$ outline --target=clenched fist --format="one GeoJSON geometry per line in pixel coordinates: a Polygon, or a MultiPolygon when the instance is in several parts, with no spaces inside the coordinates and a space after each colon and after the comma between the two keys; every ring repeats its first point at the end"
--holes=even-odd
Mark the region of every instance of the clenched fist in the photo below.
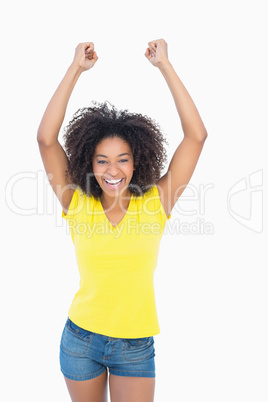
{"type": "Polygon", "coordinates": [[[87,43],[82,43],[78,44],[75,50],[75,55],[73,60],[73,64],[74,64],[83,70],[83,71],[88,70],[93,67],[97,60],[98,60],[98,56],[94,50],[94,44],[91,42],[85,42],[87,43]]]}
{"type": "Polygon", "coordinates": [[[145,55],[146,57],[154,66],[159,67],[169,61],[168,59],[167,44],[164,39],[158,39],[160,40],[155,40],[148,43],[149,47],[149,48],[146,49],[145,55]]]}

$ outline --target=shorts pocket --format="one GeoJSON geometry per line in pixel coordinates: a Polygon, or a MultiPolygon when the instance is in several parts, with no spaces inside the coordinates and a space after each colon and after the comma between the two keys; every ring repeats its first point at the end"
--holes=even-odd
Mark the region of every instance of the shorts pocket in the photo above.
{"type": "Polygon", "coordinates": [[[67,320],[62,336],[61,342],[61,346],[64,351],[74,356],[85,356],[88,352],[91,340],[93,336],[93,332],[86,331],[79,327],[78,327],[69,320],[67,320]]]}
{"type": "Polygon", "coordinates": [[[147,359],[153,354],[154,350],[154,340],[153,336],[149,337],[130,339],[124,339],[123,350],[123,356],[125,360],[130,361],[139,361],[147,359]]]}

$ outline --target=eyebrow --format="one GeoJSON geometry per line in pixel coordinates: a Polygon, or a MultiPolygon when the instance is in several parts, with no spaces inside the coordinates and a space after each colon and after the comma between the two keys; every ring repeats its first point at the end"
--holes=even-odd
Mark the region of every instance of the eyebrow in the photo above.
{"type": "MultiPolygon", "coordinates": [[[[106,158],[108,157],[106,156],[101,154],[97,154],[99,155],[96,155],[96,157],[99,156],[106,158]]],[[[129,153],[123,153],[119,155],[117,156],[119,157],[123,155],[129,155],[130,157],[129,153]]]]}

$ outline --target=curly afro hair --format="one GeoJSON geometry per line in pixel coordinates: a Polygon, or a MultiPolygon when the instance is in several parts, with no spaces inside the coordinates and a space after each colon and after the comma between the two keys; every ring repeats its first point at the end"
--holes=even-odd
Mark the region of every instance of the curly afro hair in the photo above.
{"type": "Polygon", "coordinates": [[[92,161],[95,151],[96,146],[104,139],[109,138],[118,137],[128,143],[133,153],[135,170],[133,171],[133,175],[128,187],[131,193],[135,196],[141,196],[153,186],[161,178],[161,172],[167,161],[167,155],[163,143],[169,144],[161,132],[159,125],[147,116],[128,112],[128,110],[122,110],[118,111],[113,105],[109,108],[106,101],[102,104],[95,101],[91,102],[96,106],[82,108],[75,112],[72,119],[64,130],[64,146],[68,161],[68,169],[66,172],[66,176],[71,183],[80,187],[83,192],[89,196],[93,196],[96,200],[100,197],[102,190],[97,181],[94,175],[92,161]]]}

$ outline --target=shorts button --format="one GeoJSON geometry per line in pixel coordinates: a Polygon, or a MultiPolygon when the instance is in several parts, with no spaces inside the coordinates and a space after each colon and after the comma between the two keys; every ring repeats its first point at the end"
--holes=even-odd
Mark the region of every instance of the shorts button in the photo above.
{"type": "Polygon", "coordinates": [[[76,329],[76,332],[79,333],[79,329],[76,329]]]}
{"type": "Polygon", "coordinates": [[[139,343],[140,345],[142,341],[140,339],[139,343]]]}

